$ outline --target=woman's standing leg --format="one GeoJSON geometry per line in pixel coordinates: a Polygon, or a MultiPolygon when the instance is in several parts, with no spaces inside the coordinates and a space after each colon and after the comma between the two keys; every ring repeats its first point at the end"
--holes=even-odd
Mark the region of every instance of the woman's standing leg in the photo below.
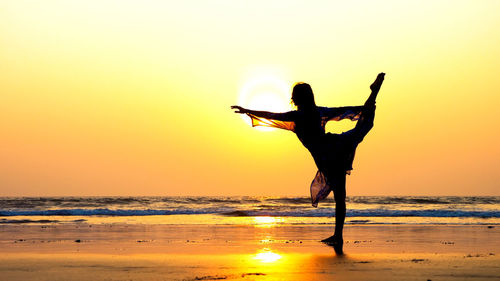
{"type": "Polygon", "coordinates": [[[345,171],[339,171],[330,175],[330,184],[333,188],[335,203],[335,230],[334,235],[321,241],[334,247],[335,252],[338,254],[343,254],[343,228],[345,220],[346,214],[346,186],[345,188],[346,180],[346,175],[345,171]]]}
{"type": "Polygon", "coordinates": [[[346,175],[344,171],[343,171],[335,176],[332,183],[334,188],[335,210],[335,229],[334,236],[338,242],[343,243],[343,228],[345,220],[346,214],[346,175]]]}

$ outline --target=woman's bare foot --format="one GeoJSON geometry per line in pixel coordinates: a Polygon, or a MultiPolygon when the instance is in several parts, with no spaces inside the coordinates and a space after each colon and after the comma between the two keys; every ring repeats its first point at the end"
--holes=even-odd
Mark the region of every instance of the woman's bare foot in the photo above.
{"type": "Polygon", "coordinates": [[[321,240],[321,242],[329,244],[343,244],[343,240],[342,238],[338,238],[334,235],[325,239],[321,240]]]}
{"type": "Polygon", "coordinates": [[[371,91],[372,91],[369,97],[366,101],[365,103],[365,107],[370,106],[375,106],[376,100],[376,98],[383,82],[384,81],[385,73],[379,73],[376,79],[370,86],[371,91]]]}
{"type": "Polygon", "coordinates": [[[328,245],[333,247],[337,255],[343,255],[343,240],[342,238],[338,238],[334,235],[330,237],[322,240],[320,241],[328,245]]]}
{"type": "Polygon", "coordinates": [[[375,92],[377,92],[379,91],[383,81],[384,81],[385,75],[385,73],[379,73],[375,81],[370,85],[370,89],[375,92]]]}

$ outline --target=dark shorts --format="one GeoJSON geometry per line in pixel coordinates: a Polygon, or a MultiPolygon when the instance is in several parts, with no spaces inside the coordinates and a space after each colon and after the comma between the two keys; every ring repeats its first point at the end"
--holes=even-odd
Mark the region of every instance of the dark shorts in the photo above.
{"type": "Polygon", "coordinates": [[[341,172],[346,172],[352,170],[352,165],[354,158],[356,149],[358,145],[364,138],[373,126],[374,116],[375,114],[374,109],[362,113],[360,118],[357,122],[355,128],[341,134],[337,134],[327,133],[325,136],[325,157],[318,162],[322,162],[318,167],[328,177],[328,175],[335,175],[341,172]]]}

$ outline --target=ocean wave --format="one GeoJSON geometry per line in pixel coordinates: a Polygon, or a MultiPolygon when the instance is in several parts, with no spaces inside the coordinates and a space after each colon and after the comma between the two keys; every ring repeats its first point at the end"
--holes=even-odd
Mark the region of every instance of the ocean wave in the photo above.
{"type": "MultiPolygon", "coordinates": [[[[100,208],[96,209],[61,209],[39,210],[0,210],[0,216],[6,217],[17,216],[143,216],[166,215],[185,215],[208,214],[240,217],[267,216],[294,217],[331,217],[335,215],[334,208],[327,208],[315,209],[311,208],[298,210],[258,210],[250,209],[240,210],[236,209],[230,210],[224,210],[211,208],[201,209],[176,209],[172,210],[150,209],[115,209],[100,208]]],[[[500,211],[494,210],[485,210],[481,211],[469,210],[453,210],[443,209],[421,210],[401,210],[379,209],[349,209],[347,212],[347,217],[456,217],[479,218],[500,218],[500,211]]]]}
{"type": "Polygon", "coordinates": [[[227,216],[240,217],[244,217],[251,216],[248,212],[242,211],[232,211],[228,212],[220,213],[222,215],[227,216]]]}
{"type": "MultiPolygon", "coordinates": [[[[0,197],[0,209],[22,209],[26,208],[39,209],[75,209],[98,208],[121,209],[131,209],[131,207],[139,207],[155,209],[160,207],[165,209],[174,208],[181,206],[194,208],[200,205],[223,206],[260,205],[265,206],[269,205],[278,206],[310,206],[311,201],[309,197],[265,197],[237,196],[225,197],[202,196],[198,197],[0,197]]],[[[352,203],[366,205],[387,205],[391,206],[398,205],[422,206],[437,205],[443,206],[448,205],[500,205],[500,196],[482,196],[470,197],[448,196],[352,196],[346,198],[347,203],[352,203]]],[[[328,200],[322,203],[324,205],[332,204],[333,200],[328,200]]]]}
{"type": "Polygon", "coordinates": [[[205,214],[209,212],[200,210],[161,210],[147,209],[143,210],[127,209],[115,209],[117,210],[102,208],[97,209],[64,209],[42,210],[0,210],[0,216],[141,216],[164,215],[194,214],[205,214]]]}
{"type": "MultiPolygon", "coordinates": [[[[475,211],[453,210],[394,210],[380,209],[360,210],[352,209],[347,211],[346,216],[349,217],[436,217],[451,218],[455,217],[472,218],[500,218],[500,211],[475,211]]],[[[226,216],[247,216],[251,217],[258,216],[298,217],[331,217],[335,216],[335,209],[324,208],[317,210],[286,211],[256,210],[241,210],[223,213],[226,216]]]]}
{"type": "Polygon", "coordinates": [[[496,196],[466,196],[468,197],[460,196],[353,196],[351,197],[347,197],[346,201],[350,203],[367,204],[382,204],[386,205],[397,204],[419,205],[436,204],[440,205],[445,204],[462,204],[466,205],[477,204],[500,204],[500,197],[496,196]]]}

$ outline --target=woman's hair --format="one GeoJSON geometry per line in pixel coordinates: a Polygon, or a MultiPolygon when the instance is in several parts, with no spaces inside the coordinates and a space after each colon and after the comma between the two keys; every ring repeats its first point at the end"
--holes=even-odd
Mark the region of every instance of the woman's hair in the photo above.
{"type": "Polygon", "coordinates": [[[314,102],[314,97],[311,86],[307,83],[299,82],[294,85],[292,92],[292,100],[299,110],[314,108],[316,107],[315,100],[314,102]]]}

